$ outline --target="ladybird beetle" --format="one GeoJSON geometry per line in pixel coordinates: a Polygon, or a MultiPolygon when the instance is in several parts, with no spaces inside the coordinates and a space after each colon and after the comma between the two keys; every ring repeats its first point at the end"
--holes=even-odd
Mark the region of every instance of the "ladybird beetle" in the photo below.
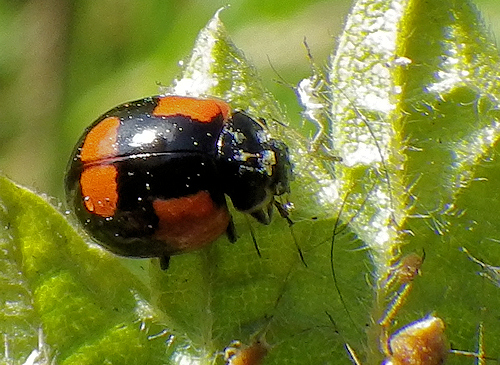
{"type": "Polygon", "coordinates": [[[107,112],[88,127],[74,149],[67,172],[65,184],[68,203],[91,236],[100,244],[116,254],[132,257],[160,257],[163,268],[167,268],[169,256],[198,249],[212,242],[225,233],[232,243],[237,239],[226,202],[226,194],[236,209],[251,215],[264,224],[269,224],[276,196],[289,192],[291,172],[288,150],[285,144],[270,137],[263,120],[254,120],[241,111],[232,111],[228,103],[219,100],[177,96],[156,96],[123,104],[107,112]]]}

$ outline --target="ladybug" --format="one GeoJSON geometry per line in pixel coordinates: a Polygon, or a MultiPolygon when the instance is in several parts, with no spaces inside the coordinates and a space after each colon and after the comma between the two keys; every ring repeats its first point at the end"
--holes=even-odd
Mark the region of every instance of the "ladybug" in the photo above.
{"type": "Polygon", "coordinates": [[[256,120],[241,111],[232,111],[229,104],[220,100],[177,96],[155,96],[123,104],[107,112],[86,129],[72,153],[65,181],[65,187],[68,203],[89,234],[101,245],[116,254],[132,257],[159,257],[163,268],[167,268],[170,256],[199,249],[211,243],[225,233],[232,243],[237,239],[226,201],[226,195],[237,210],[251,215],[263,224],[269,224],[276,196],[289,192],[291,172],[288,149],[285,144],[270,137],[263,120],[256,120]]]}

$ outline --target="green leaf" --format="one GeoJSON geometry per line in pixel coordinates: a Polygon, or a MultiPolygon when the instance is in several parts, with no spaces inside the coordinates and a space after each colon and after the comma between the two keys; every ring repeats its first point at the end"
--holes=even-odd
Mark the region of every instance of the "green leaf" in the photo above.
{"type": "Polygon", "coordinates": [[[347,197],[342,215],[350,217],[349,225],[363,243],[373,264],[371,279],[374,297],[369,313],[366,346],[366,363],[377,363],[385,356],[378,349],[384,346],[384,337],[394,329],[433,312],[442,318],[448,328],[454,348],[471,351],[477,347],[478,327],[482,324],[485,332],[484,339],[487,354],[498,352],[498,346],[490,346],[498,335],[493,319],[498,313],[498,288],[477,277],[460,247],[473,247],[476,252],[498,260],[499,248],[490,241],[495,240],[495,204],[499,191],[491,185],[495,168],[495,145],[498,138],[498,53],[489,39],[476,10],[469,3],[410,1],[366,1],[355,3],[348,19],[336,53],[331,58],[326,104],[331,114],[311,117],[325,130],[317,139],[343,160],[334,165],[340,196],[347,197]],[[408,285],[402,282],[400,288],[392,288],[387,282],[394,277],[395,261],[402,257],[402,252],[426,253],[420,276],[408,285]],[[392,310],[398,309],[386,324],[382,319],[391,311],[390,304],[402,299],[399,294],[413,286],[413,292],[392,310]],[[393,326],[394,320],[399,320],[399,326],[393,326]],[[326,118],[333,115],[331,123],[326,118]]]}
{"type": "MultiPolygon", "coordinates": [[[[259,226],[243,214],[233,212],[240,239],[232,245],[224,237],[202,251],[172,257],[170,268],[163,272],[156,261],[119,258],[89,243],[87,237],[67,223],[66,218],[45,199],[4,179],[0,179],[1,269],[2,317],[0,328],[5,340],[4,362],[21,364],[27,360],[75,364],[113,363],[120,364],[223,364],[223,349],[233,347],[227,354],[253,350],[260,355],[245,365],[256,365],[261,354],[267,364],[324,364],[351,363],[346,348],[364,364],[377,364],[389,356],[386,341],[397,329],[431,314],[442,319],[454,350],[476,351],[479,340],[486,355],[498,359],[500,337],[498,271],[500,263],[499,235],[496,214],[500,207],[500,192],[496,184],[500,169],[496,153],[498,134],[498,56],[474,8],[466,2],[364,1],[355,3],[326,74],[313,64],[313,76],[302,81],[296,90],[304,107],[304,116],[318,126],[318,131],[310,141],[289,125],[286,112],[262,85],[256,72],[229,38],[217,14],[200,33],[181,74],[166,93],[219,97],[257,117],[265,118],[272,135],[285,141],[290,148],[295,173],[290,200],[294,205],[292,226],[278,216],[270,226],[259,226]],[[261,254],[255,249],[252,232],[261,254]]],[[[470,357],[449,354],[451,363],[470,363],[470,357]]],[[[411,349],[418,353],[422,349],[412,343],[411,349]]]]}
{"type": "Polygon", "coordinates": [[[68,223],[65,217],[44,199],[2,177],[0,181],[0,220],[2,228],[1,250],[2,278],[1,282],[2,304],[0,329],[5,341],[5,357],[2,361],[9,363],[23,363],[31,354],[31,362],[48,363],[54,359],[61,364],[93,364],[101,362],[118,363],[153,363],[164,357],[165,345],[161,340],[148,340],[148,331],[141,329],[141,323],[146,324],[159,317],[145,301],[144,286],[112,256],[99,248],[87,245],[68,223]]]}

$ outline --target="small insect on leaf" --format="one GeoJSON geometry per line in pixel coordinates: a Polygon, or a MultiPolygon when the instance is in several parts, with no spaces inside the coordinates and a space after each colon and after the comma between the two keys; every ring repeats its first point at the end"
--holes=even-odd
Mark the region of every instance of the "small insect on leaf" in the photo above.
{"type": "Polygon", "coordinates": [[[429,316],[409,324],[393,334],[389,340],[388,347],[390,352],[384,362],[387,365],[403,365],[407,364],[418,365],[438,365],[444,363],[450,350],[449,343],[444,332],[445,327],[444,323],[440,318],[433,316],[429,316]]]}
{"type": "Polygon", "coordinates": [[[268,352],[269,346],[263,338],[259,338],[254,341],[251,345],[244,345],[239,341],[235,341],[230,344],[224,351],[224,360],[226,361],[226,365],[257,365],[261,364],[268,352]]]}
{"type": "Polygon", "coordinates": [[[379,324],[386,329],[390,326],[399,309],[404,305],[411,291],[413,281],[420,273],[420,269],[425,258],[425,253],[421,256],[415,253],[411,253],[401,258],[396,264],[394,264],[391,268],[387,278],[383,283],[382,287],[387,296],[393,293],[392,298],[383,316],[379,321],[379,324]]]}

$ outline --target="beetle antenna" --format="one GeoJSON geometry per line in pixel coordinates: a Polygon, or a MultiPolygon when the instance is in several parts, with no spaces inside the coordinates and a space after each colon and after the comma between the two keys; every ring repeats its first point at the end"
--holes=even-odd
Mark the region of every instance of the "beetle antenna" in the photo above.
{"type": "Polygon", "coordinates": [[[289,209],[288,211],[284,206],[285,205],[281,203],[276,200],[274,200],[274,204],[279,212],[280,216],[286,220],[289,226],[290,232],[291,235],[298,252],[300,259],[305,267],[307,268],[308,266],[304,258],[302,250],[299,245],[296,237],[293,228],[294,223],[290,217],[289,209]]]}
{"type": "Polygon", "coordinates": [[[250,231],[251,237],[256,251],[260,259],[262,256],[257,242],[254,229],[247,215],[245,213],[245,218],[250,231]]]}

